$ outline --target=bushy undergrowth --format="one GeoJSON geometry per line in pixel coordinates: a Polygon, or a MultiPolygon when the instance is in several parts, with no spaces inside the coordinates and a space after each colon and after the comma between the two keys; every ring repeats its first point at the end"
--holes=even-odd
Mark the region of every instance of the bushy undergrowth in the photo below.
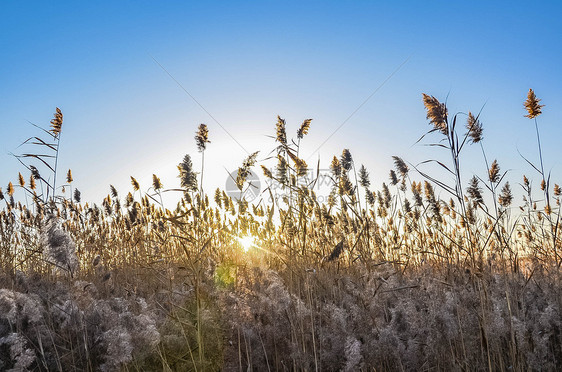
{"type": "MultiPolygon", "coordinates": [[[[58,108],[45,141],[35,137],[26,142],[45,148],[41,155],[19,156],[31,175],[28,181],[22,175],[0,195],[6,204],[0,212],[0,370],[94,370],[241,371],[289,370],[300,371],[420,370],[553,370],[562,364],[560,189],[544,171],[537,118],[543,108],[531,90],[524,107],[536,126],[540,163],[529,162],[540,177],[539,197],[527,177],[523,177],[524,204],[514,207],[512,191],[496,160],[488,164],[479,115],[467,114],[464,134],[460,132],[461,113],[449,118],[447,107],[432,96],[423,97],[431,127],[430,133],[451,158],[429,160],[453,176],[451,184],[433,177],[419,164],[410,164],[395,156],[389,182],[374,192],[366,167],[358,166],[348,149],[333,159],[327,176],[333,188],[326,203],[319,203],[314,191],[320,175],[308,178],[309,167],[300,156],[301,141],[309,132],[312,120],[305,120],[298,129],[296,140],[288,140],[285,120],[277,118],[274,156],[260,162],[269,184],[263,194],[274,201],[249,203],[218,189],[211,198],[202,191],[204,156],[198,174],[188,154],[179,165],[181,189],[165,189],[155,174],[151,187],[144,192],[137,180],[131,177],[133,190],[123,197],[112,187],[100,206],[81,202],[69,170],[64,185],[56,186],[56,162],[63,117],[58,108]],[[466,177],[460,168],[461,151],[468,145],[482,146],[485,176],[466,177]],[[162,207],[161,192],[177,191],[182,197],[174,211],[162,207]],[[409,178],[413,168],[423,181],[409,178]],[[27,160],[45,165],[41,171],[27,160]]],[[[241,195],[253,185],[248,180],[258,156],[256,152],[243,161],[235,180],[241,195]]],[[[199,125],[196,137],[197,149],[204,155],[209,142],[207,126],[199,125]]]]}

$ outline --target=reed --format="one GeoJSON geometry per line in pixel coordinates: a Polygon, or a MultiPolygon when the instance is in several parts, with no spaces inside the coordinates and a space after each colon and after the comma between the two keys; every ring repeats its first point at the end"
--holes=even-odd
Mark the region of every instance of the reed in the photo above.
{"type": "Polygon", "coordinates": [[[524,203],[519,206],[498,160],[488,163],[480,114],[467,113],[464,127],[457,124],[463,114],[449,115],[449,107],[431,95],[422,95],[431,129],[419,140],[429,140],[447,156],[412,164],[395,155],[388,180],[374,180],[347,148],[332,158],[326,176],[300,158],[306,137],[313,128],[309,118],[296,128],[296,139],[288,137],[288,122],[277,117],[272,155],[259,160],[256,152],[241,160],[235,181],[241,196],[235,200],[218,188],[210,198],[203,190],[204,157],[210,134],[204,123],[198,127],[195,139],[202,160],[200,173],[195,172],[190,154],[178,166],[180,188],[166,188],[155,174],[147,191],[131,176],[132,191],[119,192],[112,185],[100,205],[82,202],[70,169],[60,188],[55,182],[63,114],[57,109],[49,130],[41,130],[51,142],[32,137],[25,143],[38,149],[17,157],[30,173],[22,172],[0,192],[0,306],[0,370],[140,370],[195,371],[222,370],[258,371],[405,370],[555,370],[562,362],[560,222],[560,189],[544,171],[537,120],[543,108],[531,89],[525,103],[528,118],[535,120],[540,166],[533,166],[540,176],[541,190],[534,191],[531,180],[523,175],[524,203]],[[484,175],[466,177],[461,162],[466,145],[480,145],[485,162],[484,175]],[[260,198],[252,203],[244,198],[251,172],[259,164],[268,183],[260,198]],[[163,206],[161,193],[178,191],[181,199],[172,210],[163,206]],[[316,184],[328,179],[332,189],[326,202],[318,201],[316,184]],[[453,182],[442,181],[425,168],[432,163],[452,176],[453,182]]]}

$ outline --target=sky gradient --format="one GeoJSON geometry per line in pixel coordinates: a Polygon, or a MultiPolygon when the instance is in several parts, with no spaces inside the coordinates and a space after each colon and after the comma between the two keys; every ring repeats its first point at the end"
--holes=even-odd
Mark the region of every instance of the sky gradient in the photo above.
{"type": "MultiPolygon", "coordinates": [[[[552,171],[553,183],[562,181],[560,142],[562,135],[562,5],[558,2],[469,2],[454,4],[447,1],[415,2],[222,2],[204,3],[124,1],[87,3],[3,2],[3,18],[0,24],[0,46],[4,52],[0,62],[0,129],[0,186],[4,191],[9,181],[16,183],[21,166],[10,154],[31,150],[17,146],[38,132],[29,122],[47,127],[57,105],[64,113],[59,162],[60,175],[70,168],[85,200],[100,203],[113,183],[122,195],[131,189],[129,176],[135,176],[146,191],[155,172],[168,188],[179,187],[176,165],[189,153],[198,167],[200,159],[193,137],[200,122],[208,124],[211,142],[206,153],[206,191],[225,185],[228,170],[235,170],[250,152],[261,150],[259,159],[267,158],[274,145],[272,138],[277,114],[286,119],[289,134],[294,133],[305,118],[314,118],[309,135],[303,142],[302,156],[313,166],[320,156],[322,167],[327,167],[332,156],[349,147],[356,162],[368,166],[374,186],[387,181],[393,154],[413,163],[432,158],[448,159],[446,153],[414,143],[429,129],[421,97],[422,91],[448,103],[449,113],[480,112],[484,128],[484,145],[489,159],[496,159],[515,184],[526,174],[539,181],[517,151],[534,161],[538,160],[534,124],[524,116],[523,102],[530,87],[546,106],[538,119],[542,137],[545,168],[552,171]]],[[[485,173],[480,147],[467,149],[463,163],[465,177],[485,173]]]]}

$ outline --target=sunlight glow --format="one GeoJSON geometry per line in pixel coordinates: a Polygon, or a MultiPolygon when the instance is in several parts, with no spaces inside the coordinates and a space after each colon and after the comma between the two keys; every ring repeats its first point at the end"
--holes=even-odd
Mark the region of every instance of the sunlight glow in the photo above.
{"type": "Polygon", "coordinates": [[[254,246],[254,238],[249,236],[245,236],[247,237],[238,237],[238,240],[241,245],[242,245],[244,252],[248,252],[249,249],[253,246],[254,246]]]}

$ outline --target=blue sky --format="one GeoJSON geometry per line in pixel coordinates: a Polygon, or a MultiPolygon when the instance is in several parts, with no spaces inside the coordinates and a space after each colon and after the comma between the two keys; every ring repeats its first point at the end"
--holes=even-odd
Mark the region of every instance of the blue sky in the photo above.
{"type": "MultiPolygon", "coordinates": [[[[348,147],[357,162],[367,165],[375,185],[385,182],[395,154],[413,163],[432,158],[447,157],[435,149],[413,144],[429,128],[421,98],[422,91],[447,101],[451,113],[483,110],[484,146],[490,159],[496,158],[515,183],[525,174],[539,179],[518,155],[517,149],[531,160],[537,159],[534,125],[524,117],[523,102],[529,88],[533,88],[546,107],[539,118],[546,169],[552,170],[554,183],[562,178],[559,145],[562,134],[562,22],[562,5],[558,2],[399,2],[337,1],[311,2],[89,2],[3,2],[3,17],[0,27],[0,46],[4,52],[0,62],[0,188],[15,180],[22,167],[8,154],[25,151],[17,145],[38,132],[27,121],[47,126],[57,105],[65,113],[59,165],[62,174],[70,167],[85,200],[100,202],[113,183],[122,194],[130,189],[129,176],[135,176],[147,190],[154,172],[162,178],[165,187],[178,187],[176,166],[187,152],[200,162],[193,138],[198,123],[208,123],[211,141],[206,154],[206,190],[225,186],[226,170],[234,170],[251,151],[262,150],[260,158],[265,158],[274,145],[272,139],[277,114],[285,118],[292,133],[305,118],[313,118],[311,132],[303,144],[303,155],[314,165],[319,155],[325,167],[333,155],[348,147]],[[370,95],[374,94],[318,152],[313,153],[370,95]],[[155,60],[215,118],[216,122],[177,85],[155,60]],[[402,65],[379,90],[375,89],[402,65]],[[230,134],[245,148],[232,141],[230,134]]],[[[467,149],[463,163],[465,175],[486,173],[479,148],[467,149]]]]}

